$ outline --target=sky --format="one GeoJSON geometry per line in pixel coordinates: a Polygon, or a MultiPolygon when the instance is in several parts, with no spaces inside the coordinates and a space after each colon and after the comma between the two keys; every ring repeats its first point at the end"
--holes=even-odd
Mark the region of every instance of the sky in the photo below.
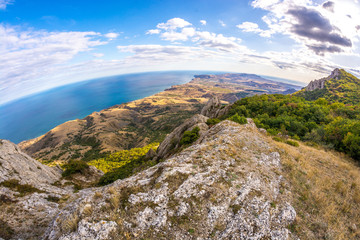
{"type": "Polygon", "coordinates": [[[90,0],[60,0],[56,1],[42,0],[0,0],[0,105],[31,94],[74,82],[119,74],[139,72],[177,70],[207,70],[252,73],[277,77],[306,82],[329,75],[334,68],[343,68],[359,77],[360,71],[360,0],[184,0],[180,1],[166,0],[90,0]]]}

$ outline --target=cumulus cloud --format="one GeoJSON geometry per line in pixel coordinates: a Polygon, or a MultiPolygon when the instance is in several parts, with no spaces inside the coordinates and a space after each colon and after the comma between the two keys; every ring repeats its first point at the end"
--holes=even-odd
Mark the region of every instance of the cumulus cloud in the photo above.
{"type": "Polygon", "coordinates": [[[5,10],[7,6],[7,5],[12,4],[13,4],[14,1],[12,0],[0,0],[0,10],[5,10]]]}
{"type": "MultiPolygon", "coordinates": [[[[303,47],[320,55],[339,52],[349,51],[353,50],[354,42],[359,41],[359,37],[354,32],[356,20],[352,20],[346,15],[359,16],[359,7],[357,7],[347,0],[341,1],[341,6],[346,6],[341,8],[336,8],[338,0],[328,1],[319,5],[310,0],[255,0],[250,4],[255,8],[260,8],[269,12],[261,19],[267,24],[269,29],[266,33],[269,36],[276,33],[287,35],[303,45],[303,47]]],[[[247,24],[240,24],[239,27],[244,31],[259,33],[264,35],[261,29],[254,25],[247,24]]]]}
{"type": "Polygon", "coordinates": [[[334,12],[334,2],[328,1],[324,3],[322,4],[324,5],[322,5],[324,9],[325,9],[331,12],[334,12]]]}
{"type": "Polygon", "coordinates": [[[219,22],[222,27],[226,27],[226,24],[221,20],[219,20],[219,22]]]}
{"type": "Polygon", "coordinates": [[[330,21],[322,16],[320,13],[314,10],[301,7],[302,8],[288,10],[288,13],[294,17],[299,22],[292,25],[291,31],[296,34],[303,37],[320,42],[326,42],[347,47],[351,47],[352,43],[350,39],[340,35],[339,33],[335,33],[338,29],[330,24],[330,21]]]}
{"type": "Polygon", "coordinates": [[[205,20],[200,20],[201,25],[206,25],[207,23],[207,21],[205,20]]]}
{"type": "Polygon", "coordinates": [[[147,31],[146,34],[151,34],[149,35],[155,34],[159,34],[160,33],[160,29],[151,29],[147,31]]]}
{"type": "Polygon", "coordinates": [[[219,49],[225,51],[232,51],[235,49],[240,49],[244,50],[246,48],[240,45],[241,39],[233,37],[227,37],[221,34],[217,34],[204,31],[198,31],[192,27],[191,28],[192,24],[188,22],[183,19],[178,18],[174,18],[169,20],[165,23],[161,23],[157,25],[157,29],[150,30],[146,33],[150,34],[153,33],[160,34],[160,37],[164,40],[172,42],[182,42],[191,40],[193,42],[201,46],[219,49]]]}
{"type": "Polygon", "coordinates": [[[197,32],[197,36],[199,40],[200,45],[212,48],[217,48],[222,50],[229,51],[235,49],[239,49],[243,47],[239,45],[240,39],[233,37],[226,37],[221,34],[217,34],[208,32],[197,32]]]}
{"type": "Polygon", "coordinates": [[[109,39],[115,39],[120,35],[117,33],[111,32],[104,35],[104,36],[109,39]]]}
{"type": "Polygon", "coordinates": [[[186,41],[191,37],[195,35],[195,29],[190,27],[186,27],[188,28],[182,28],[180,32],[172,31],[174,30],[168,31],[167,31],[161,34],[161,37],[165,40],[174,42],[175,41],[186,41]]]}
{"type": "Polygon", "coordinates": [[[268,30],[263,30],[259,28],[258,24],[251,22],[243,22],[242,24],[238,24],[236,27],[240,29],[244,32],[260,33],[259,34],[260,36],[265,37],[270,37],[272,33],[268,30]]]}
{"type": "Polygon", "coordinates": [[[192,25],[192,24],[188,22],[183,19],[179,18],[173,18],[164,23],[159,23],[157,26],[157,28],[167,30],[174,30],[178,28],[184,28],[184,27],[192,25]]]}

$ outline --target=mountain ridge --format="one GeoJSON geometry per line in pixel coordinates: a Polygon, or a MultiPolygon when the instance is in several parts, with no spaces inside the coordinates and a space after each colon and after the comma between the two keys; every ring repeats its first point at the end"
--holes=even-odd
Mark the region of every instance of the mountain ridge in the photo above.
{"type": "Polygon", "coordinates": [[[298,92],[294,93],[294,95],[302,97],[308,100],[315,100],[319,98],[323,98],[331,102],[340,102],[346,104],[356,104],[360,103],[360,98],[358,94],[360,90],[360,79],[342,69],[335,68],[329,76],[318,80],[314,80],[309,83],[304,89],[298,92]]]}

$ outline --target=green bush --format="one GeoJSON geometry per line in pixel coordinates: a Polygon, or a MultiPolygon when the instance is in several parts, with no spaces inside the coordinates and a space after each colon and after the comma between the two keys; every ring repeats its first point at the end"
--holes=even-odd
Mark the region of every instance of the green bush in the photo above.
{"type": "Polygon", "coordinates": [[[69,162],[63,165],[63,167],[65,170],[62,174],[63,178],[64,177],[77,173],[84,173],[87,168],[88,170],[89,166],[86,162],[85,162],[81,160],[70,160],[69,162]]]}
{"type": "Polygon", "coordinates": [[[141,148],[134,148],[127,150],[122,150],[108,155],[102,158],[99,158],[88,162],[88,164],[94,166],[98,169],[99,169],[105,173],[112,171],[134,160],[136,160],[146,155],[149,150],[152,149],[156,151],[159,144],[160,143],[152,143],[148,145],[141,148]]]}
{"type": "Polygon", "coordinates": [[[292,146],[299,147],[299,143],[295,141],[289,140],[286,141],[287,144],[292,146]]]}
{"type": "Polygon", "coordinates": [[[282,137],[274,136],[273,139],[274,140],[278,142],[284,142],[284,139],[280,138],[282,137]]]}
{"type": "Polygon", "coordinates": [[[220,122],[221,122],[221,120],[216,118],[209,118],[206,123],[207,125],[211,126],[215,125],[220,122]]]}
{"type": "Polygon", "coordinates": [[[246,117],[242,116],[239,116],[237,113],[232,116],[227,119],[230,120],[240,124],[246,124],[247,122],[247,121],[246,117]]]}
{"type": "Polygon", "coordinates": [[[199,133],[200,129],[199,127],[195,127],[190,131],[185,131],[181,140],[180,139],[180,144],[183,145],[188,145],[196,141],[199,137],[199,133]]]}
{"type": "Polygon", "coordinates": [[[155,161],[147,159],[146,159],[145,155],[131,161],[120,167],[106,173],[101,177],[98,184],[101,186],[109,184],[119,179],[123,179],[129,177],[134,174],[149,167],[153,166],[157,163],[155,161]]]}

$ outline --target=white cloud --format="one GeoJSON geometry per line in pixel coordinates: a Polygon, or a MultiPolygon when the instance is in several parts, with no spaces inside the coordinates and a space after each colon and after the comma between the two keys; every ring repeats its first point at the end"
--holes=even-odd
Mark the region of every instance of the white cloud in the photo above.
{"type": "Polygon", "coordinates": [[[15,98],[24,95],[33,89],[42,85],[59,85],[59,83],[53,83],[49,80],[45,83],[38,80],[44,76],[49,76],[56,73],[57,69],[60,65],[65,64],[72,59],[79,53],[89,51],[94,47],[105,44],[106,43],[97,39],[100,34],[95,32],[48,32],[44,31],[20,30],[19,28],[6,26],[0,24],[0,85],[5,86],[5,89],[0,90],[0,103],[6,100],[15,98]],[[21,92],[17,87],[22,85],[21,92]]]}
{"type": "Polygon", "coordinates": [[[200,22],[202,25],[206,25],[207,23],[207,21],[205,20],[200,20],[200,22]]]}
{"type": "Polygon", "coordinates": [[[179,18],[173,18],[164,23],[159,23],[157,26],[157,28],[167,30],[174,30],[178,28],[184,28],[184,27],[192,25],[192,24],[188,22],[183,19],[179,18]]]}
{"type": "Polygon", "coordinates": [[[255,0],[250,4],[255,8],[260,8],[269,12],[262,19],[268,26],[269,30],[262,30],[253,26],[240,25],[243,31],[256,32],[263,36],[270,36],[276,33],[286,35],[302,45],[304,49],[320,55],[344,52],[348,53],[356,49],[356,43],[359,42],[360,38],[356,30],[360,19],[360,6],[352,0],[332,0],[332,12],[322,6],[324,4],[317,4],[310,0],[255,0]]]}
{"type": "Polygon", "coordinates": [[[120,35],[117,33],[111,32],[104,35],[104,36],[109,39],[111,40],[116,38],[120,35]]]}
{"type": "Polygon", "coordinates": [[[152,34],[150,35],[155,34],[159,34],[160,33],[160,29],[151,29],[147,31],[146,34],[152,34]]]}
{"type": "Polygon", "coordinates": [[[226,27],[226,24],[221,20],[219,20],[219,22],[222,27],[226,27]]]}
{"type": "Polygon", "coordinates": [[[13,4],[14,1],[12,0],[0,0],[0,8],[1,10],[5,10],[7,6],[7,5],[12,4],[13,4]]]}
{"type": "Polygon", "coordinates": [[[190,27],[189,28],[185,28],[181,29],[181,32],[177,32],[173,30],[167,31],[161,34],[162,39],[173,42],[176,41],[186,41],[191,37],[195,35],[195,29],[190,27]]]}
{"type": "Polygon", "coordinates": [[[175,22],[180,23],[187,23],[185,24],[175,24],[178,27],[168,27],[174,25],[173,19],[168,20],[165,28],[164,25],[166,24],[162,23],[157,25],[158,29],[148,30],[150,31],[158,33],[163,40],[174,42],[181,41],[186,41],[190,40],[198,45],[207,47],[212,48],[220,49],[224,51],[233,51],[236,49],[245,49],[245,47],[240,45],[241,39],[233,37],[226,37],[222,34],[218,34],[202,31],[197,31],[194,27],[180,27],[185,25],[187,26],[191,26],[192,24],[182,19],[177,18],[175,22]]]}
{"type": "Polygon", "coordinates": [[[257,33],[261,36],[264,37],[270,37],[272,33],[271,31],[267,30],[263,30],[259,28],[258,24],[251,22],[243,22],[243,23],[236,26],[236,27],[240,29],[244,32],[248,32],[257,33]]]}

